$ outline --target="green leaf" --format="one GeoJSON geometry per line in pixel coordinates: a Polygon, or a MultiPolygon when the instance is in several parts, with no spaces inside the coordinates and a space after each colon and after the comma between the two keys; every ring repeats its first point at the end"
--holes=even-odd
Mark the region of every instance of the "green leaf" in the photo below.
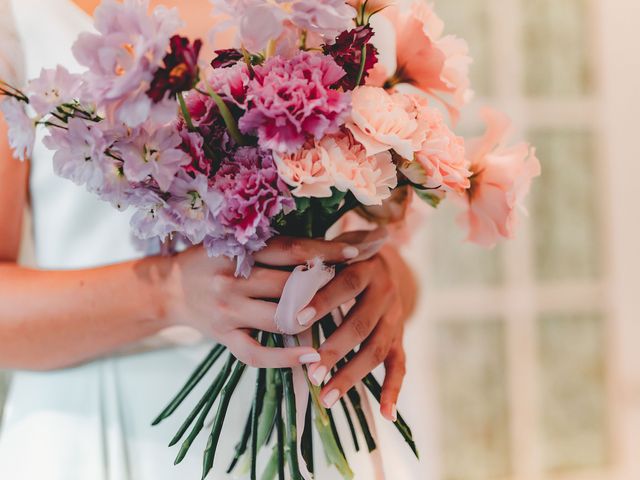
{"type": "Polygon", "coordinates": [[[343,192],[332,187],[332,196],[324,198],[317,199],[322,207],[327,210],[332,211],[338,208],[341,203],[345,197],[347,192],[343,192]]]}
{"type": "Polygon", "coordinates": [[[415,191],[419,198],[420,198],[434,208],[437,208],[441,202],[443,198],[442,196],[437,194],[432,190],[425,190],[414,188],[415,191]]]}
{"type": "Polygon", "coordinates": [[[310,208],[311,204],[311,199],[308,197],[295,197],[296,207],[296,213],[301,214],[305,212],[310,208]]]}

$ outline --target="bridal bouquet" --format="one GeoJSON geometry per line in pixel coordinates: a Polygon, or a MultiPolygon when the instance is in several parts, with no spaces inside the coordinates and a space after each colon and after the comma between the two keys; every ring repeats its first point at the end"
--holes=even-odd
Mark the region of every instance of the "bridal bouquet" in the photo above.
{"type": "MultiPolygon", "coordinates": [[[[487,135],[467,142],[452,130],[462,106],[472,97],[468,77],[469,58],[465,41],[443,33],[443,24],[430,7],[420,2],[403,13],[384,0],[212,0],[218,14],[226,18],[217,28],[235,28],[238,47],[207,53],[206,66],[200,60],[202,43],[175,34],[182,25],[176,10],[158,8],[149,13],[147,0],[105,0],[95,13],[95,32],[81,34],[72,51],[84,71],[72,74],[62,66],[44,71],[22,89],[0,82],[0,92],[6,97],[1,106],[10,128],[10,144],[21,159],[31,156],[37,125],[46,130],[45,145],[54,152],[54,173],[83,186],[120,210],[133,209],[131,228],[139,239],[159,239],[165,247],[203,243],[210,255],[235,258],[237,276],[250,276],[254,255],[274,234],[323,238],[330,227],[352,210],[373,223],[389,223],[388,211],[403,212],[413,194],[435,207],[446,197],[452,197],[464,207],[460,219],[470,240],[489,246],[515,232],[516,210],[541,166],[527,143],[507,147],[503,140],[509,124],[504,116],[486,109],[487,135]],[[377,45],[372,19],[395,30],[395,41],[377,45]]],[[[258,451],[273,448],[261,478],[283,478],[287,467],[292,478],[309,478],[313,470],[312,425],[318,430],[326,458],[346,478],[353,477],[331,412],[320,404],[317,387],[309,383],[302,368],[257,370],[255,399],[247,408],[247,422],[229,470],[240,467],[256,479],[258,451]]],[[[343,318],[338,311],[307,330],[296,322],[296,315],[334,273],[318,259],[309,259],[309,264],[293,271],[274,319],[282,334],[254,332],[254,338],[264,345],[320,344],[343,318]]],[[[204,477],[212,468],[227,408],[246,366],[231,355],[170,443],[182,442],[176,462],[181,461],[217,403],[204,460],[204,477]]],[[[379,401],[381,386],[371,374],[340,403],[356,449],[360,449],[356,425],[364,435],[369,452],[377,448],[366,389],[379,401]]],[[[173,414],[226,350],[220,344],[213,349],[155,423],[173,414]]],[[[417,456],[411,432],[401,415],[394,424],[417,456]]],[[[369,257],[381,247],[385,237],[374,233],[369,240],[369,257]]]]}

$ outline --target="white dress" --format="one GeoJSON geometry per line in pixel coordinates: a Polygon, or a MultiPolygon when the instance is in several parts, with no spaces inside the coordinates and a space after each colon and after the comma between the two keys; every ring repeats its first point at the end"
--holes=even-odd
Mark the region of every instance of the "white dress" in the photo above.
{"type": "MultiPolygon", "coordinates": [[[[0,480],[200,480],[202,457],[208,430],[200,437],[183,463],[178,466],[172,464],[178,449],[168,449],[167,444],[203,389],[199,388],[175,415],[156,428],[149,425],[212,345],[202,340],[180,345],[176,335],[167,334],[156,349],[141,345],[134,353],[122,353],[74,368],[45,373],[15,372],[7,401],[0,439],[0,480]]],[[[128,260],[140,256],[129,236],[128,213],[120,213],[68,181],[56,177],[52,170],[51,153],[38,142],[33,157],[30,181],[36,261],[41,269],[86,268],[128,260]]],[[[22,44],[25,72],[28,79],[37,76],[41,68],[62,64],[72,69],[76,66],[70,48],[78,32],[92,28],[90,18],[69,0],[0,0],[13,7],[16,29],[22,44]]],[[[231,404],[211,479],[239,478],[224,474],[245,422],[253,392],[253,374],[246,374],[231,404]]],[[[387,422],[379,421],[379,433],[388,479],[426,479],[425,473],[409,453],[401,438],[387,422]]],[[[368,455],[350,453],[349,458],[358,480],[374,479],[368,455]]],[[[335,470],[316,464],[316,478],[327,480],[340,478],[335,470]]],[[[409,418],[411,424],[420,408],[418,402],[412,402],[409,418]]],[[[349,452],[350,435],[342,428],[344,441],[349,452]]],[[[322,456],[316,451],[316,463],[321,463],[322,456]]]]}

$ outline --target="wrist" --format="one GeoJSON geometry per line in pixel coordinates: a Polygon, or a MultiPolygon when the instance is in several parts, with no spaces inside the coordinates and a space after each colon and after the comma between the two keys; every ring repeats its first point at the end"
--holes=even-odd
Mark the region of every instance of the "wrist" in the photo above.
{"type": "Polygon", "coordinates": [[[150,301],[152,306],[151,310],[155,320],[157,321],[159,330],[175,325],[175,300],[176,290],[175,285],[179,282],[175,279],[179,275],[176,257],[168,257],[158,255],[145,259],[149,264],[147,269],[148,283],[150,290],[150,301]]]}

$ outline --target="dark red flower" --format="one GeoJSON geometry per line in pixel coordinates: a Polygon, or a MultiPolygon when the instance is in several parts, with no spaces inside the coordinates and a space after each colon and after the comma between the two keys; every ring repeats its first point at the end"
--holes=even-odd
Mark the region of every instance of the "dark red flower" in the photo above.
{"type": "Polygon", "coordinates": [[[163,58],[164,66],[156,71],[155,75],[147,94],[154,102],[158,102],[165,98],[166,93],[169,92],[171,97],[175,97],[178,93],[192,89],[198,79],[199,74],[198,61],[198,57],[202,46],[202,42],[199,38],[191,44],[187,38],[176,35],[171,38],[170,43],[171,51],[163,58]]]}
{"type": "Polygon", "coordinates": [[[220,50],[215,50],[216,56],[211,63],[212,68],[226,68],[232,66],[242,59],[243,59],[243,55],[241,51],[237,49],[224,49],[220,50]]]}
{"type": "Polygon", "coordinates": [[[348,31],[344,31],[338,36],[333,44],[323,46],[324,53],[333,57],[337,64],[343,68],[347,74],[336,84],[336,87],[341,87],[345,90],[353,90],[356,86],[364,84],[369,70],[378,62],[378,52],[374,45],[368,43],[374,34],[373,30],[370,25],[363,25],[348,31]],[[363,48],[365,48],[366,54],[364,69],[360,82],[356,85],[361,66],[363,48]]]}

